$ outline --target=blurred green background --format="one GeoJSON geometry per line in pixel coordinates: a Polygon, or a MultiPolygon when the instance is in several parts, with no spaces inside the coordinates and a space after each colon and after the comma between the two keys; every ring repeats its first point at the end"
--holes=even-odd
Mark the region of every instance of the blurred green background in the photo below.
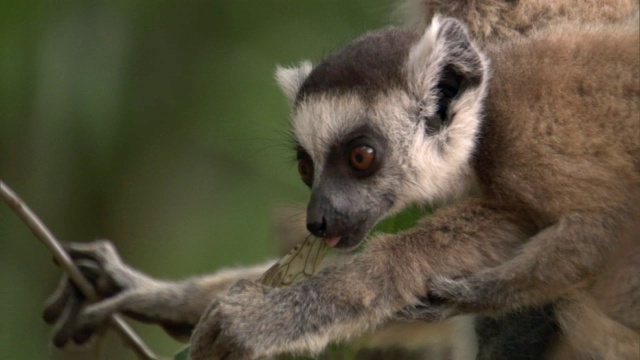
{"type": "MultiPolygon", "coordinates": [[[[176,279],[225,267],[262,261],[275,255],[273,215],[277,208],[306,201],[307,190],[299,181],[287,133],[288,107],[272,78],[276,64],[290,65],[307,58],[316,60],[363,32],[391,22],[392,0],[324,1],[57,1],[5,0],[0,2],[0,177],[23,197],[61,239],[76,242],[108,237],[116,243],[126,262],[154,276],[176,279]]],[[[49,343],[50,329],[41,319],[42,304],[57,283],[61,273],[52,263],[51,256],[4,204],[0,208],[0,359],[93,359],[92,352],[82,349],[56,350],[49,343]]],[[[135,326],[156,352],[169,356],[181,346],[153,326],[135,326]]],[[[118,339],[112,336],[106,344],[105,359],[135,359],[130,352],[122,350],[118,339]]]]}

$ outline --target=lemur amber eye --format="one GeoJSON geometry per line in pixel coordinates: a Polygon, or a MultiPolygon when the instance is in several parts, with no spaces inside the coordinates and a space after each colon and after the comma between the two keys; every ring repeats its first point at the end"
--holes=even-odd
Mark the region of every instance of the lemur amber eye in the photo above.
{"type": "Polygon", "coordinates": [[[356,147],[352,149],[349,158],[351,166],[355,169],[361,171],[365,171],[369,169],[373,165],[375,158],[375,150],[371,147],[362,145],[356,147]]]}
{"type": "Polygon", "coordinates": [[[314,173],[313,164],[309,158],[304,157],[299,159],[298,160],[298,171],[300,175],[302,180],[307,186],[311,187],[313,180],[314,173]]]}

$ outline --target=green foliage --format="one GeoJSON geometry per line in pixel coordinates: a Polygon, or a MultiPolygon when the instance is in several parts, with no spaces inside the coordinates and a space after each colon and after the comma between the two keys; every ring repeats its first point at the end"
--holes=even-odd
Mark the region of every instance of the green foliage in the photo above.
{"type": "Polygon", "coordinates": [[[190,360],[189,354],[190,350],[190,348],[189,346],[185,346],[185,347],[178,351],[174,356],[174,360],[190,360]]]}
{"type": "Polygon", "coordinates": [[[383,232],[381,233],[394,234],[409,229],[416,225],[419,220],[430,213],[431,209],[428,207],[413,205],[403,210],[397,214],[381,221],[376,225],[372,231],[372,233],[383,232]]]}
{"type": "MultiPolygon", "coordinates": [[[[61,240],[82,241],[110,237],[130,265],[158,277],[175,279],[213,271],[226,266],[256,263],[275,255],[272,218],[276,208],[306,201],[307,192],[297,175],[287,134],[288,107],[272,76],[276,64],[290,65],[304,59],[315,60],[361,33],[387,24],[393,0],[259,1],[238,0],[230,1],[78,1],[0,0],[0,177],[19,192],[61,240]]],[[[42,304],[61,277],[46,251],[5,206],[0,206],[0,286],[3,290],[0,313],[0,346],[6,359],[92,359],[92,350],[58,351],[50,345],[51,327],[41,321],[42,304]]],[[[180,345],[155,326],[135,326],[154,351],[169,355],[180,345]]],[[[105,359],[135,360],[135,356],[114,338],[106,350],[105,359]]]]}

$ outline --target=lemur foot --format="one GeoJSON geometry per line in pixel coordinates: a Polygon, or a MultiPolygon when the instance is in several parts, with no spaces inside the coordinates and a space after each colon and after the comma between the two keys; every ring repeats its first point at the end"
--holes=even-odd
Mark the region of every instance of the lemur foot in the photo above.
{"type": "MultiPolygon", "coordinates": [[[[53,343],[57,347],[63,347],[71,341],[77,344],[84,344],[103,328],[112,313],[120,312],[137,319],[155,322],[179,329],[187,329],[176,325],[180,322],[165,318],[171,314],[159,314],[163,310],[155,305],[167,300],[165,294],[177,286],[170,283],[158,281],[131,268],[122,262],[113,244],[105,239],[87,243],[72,243],[65,246],[67,252],[83,274],[93,286],[99,301],[91,304],[68,277],[64,275],[58,287],[46,302],[43,317],[46,322],[54,325],[53,343]]],[[[190,333],[181,334],[171,334],[176,336],[181,335],[187,339],[190,333]]]]}

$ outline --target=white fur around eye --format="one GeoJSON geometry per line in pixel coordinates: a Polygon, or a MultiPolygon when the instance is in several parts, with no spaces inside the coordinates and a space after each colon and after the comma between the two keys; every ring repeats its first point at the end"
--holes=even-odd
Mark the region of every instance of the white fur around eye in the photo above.
{"type": "Polygon", "coordinates": [[[325,158],[331,146],[340,140],[347,133],[365,121],[366,106],[357,95],[348,93],[339,95],[316,95],[308,97],[297,105],[292,115],[293,134],[298,142],[311,156],[316,167],[316,177],[320,173],[325,158]]]}
{"type": "MultiPolygon", "coordinates": [[[[405,64],[408,88],[390,88],[375,94],[364,95],[356,92],[335,92],[315,93],[299,101],[293,110],[292,117],[293,132],[297,141],[310,155],[314,162],[315,179],[320,178],[330,149],[343,141],[344,136],[364,124],[371,124],[388,142],[383,168],[376,175],[374,191],[392,193],[397,200],[394,209],[416,202],[438,202],[460,194],[467,190],[473,179],[470,160],[475,147],[482,114],[482,108],[488,76],[487,62],[482,54],[477,52],[457,20],[436,18],[421,38],[410,50],[405,64]],[[457,69],[467,70],[464,76],[473,76],[475,83],[462,89],[448,106],[451,116],[438,132],[430,133],[426,131],[425,124],[419,113],[432,114],[437,107],[437,97],[433,94],[448,64],[455,64],[457,69]]],[[[285,91],[298,90],[297,84],[305,70],[279,70],[279,80],[285,91]]]]}

